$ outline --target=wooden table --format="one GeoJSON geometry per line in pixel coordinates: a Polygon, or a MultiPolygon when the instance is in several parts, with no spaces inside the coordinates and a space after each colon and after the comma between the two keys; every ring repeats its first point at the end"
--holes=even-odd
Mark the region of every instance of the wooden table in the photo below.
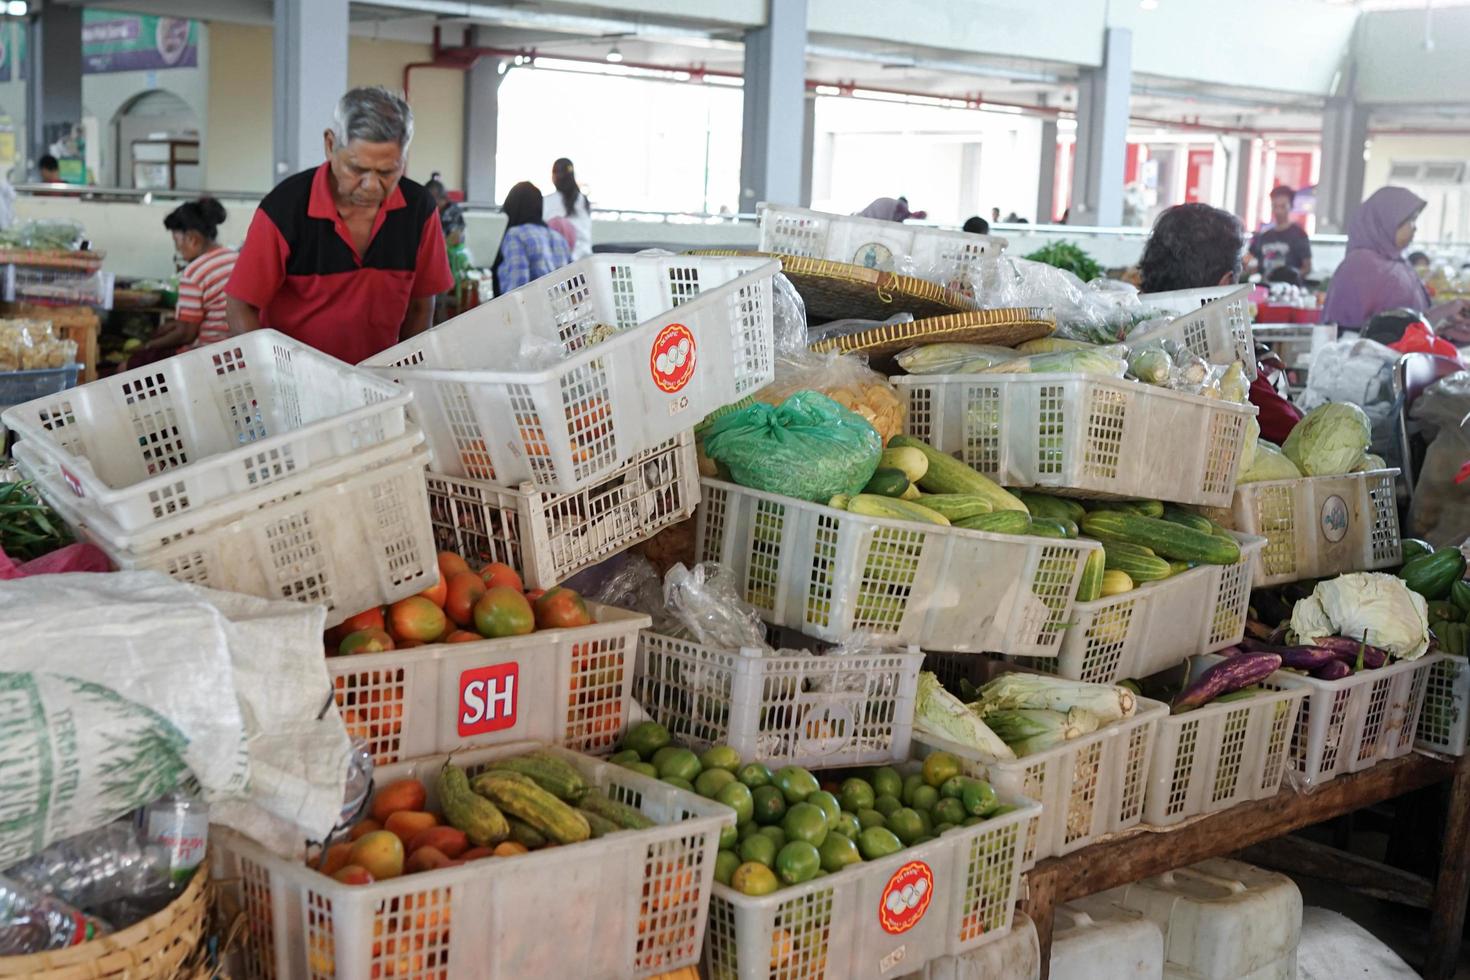
{"type": "MultiPolygon", "coordinates": [[[[1309,796],[1287,788],[1271,799],[1240,805],[1166,831],[1136,830],[1081,849],[1066,856],[1040,861],[1028,876],[1028,894],[1021,906],[1035,923],[1041,947],[1042,979],[1048,978],[1055,905],[1129,883],[1213,857],[1227,855],[1435,783],[1452,781],[1447,821],[1443,835],[1440,866],[1434,883],[1423,883],[1430,914],[1428,956],[1423,980],[1451,980],[1457,964],[1470,880],[1470,764],[1414,754],[1327,782],[1309,796]]],[[[1412,876],[1398,872],[1396,893],[1416,893],[1412,876]]],[[[1353,878],[1354,863],[1345,860],[1345,878],[1353,878]]]]}

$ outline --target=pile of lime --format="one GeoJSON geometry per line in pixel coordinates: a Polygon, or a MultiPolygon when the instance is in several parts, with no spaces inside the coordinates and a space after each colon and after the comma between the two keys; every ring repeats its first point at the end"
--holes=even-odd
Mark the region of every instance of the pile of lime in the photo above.
{"type": "Polygon", "coordinates": [[[988,782],[964,775],[959,758],[939,751],[926,757],[921,768],[906,775],[891,767],[834,772],[825,783],[805,768],[788,766],[773,771],[760,762],[744,763],[729,746],[716,745],[699,754],[671,744],[669,732],[657,722],[644,722],[630,729],[619,752],[609,761],[719,802],[736,811],[737,825],[722,831],[714,872],[716,880],[748,895],[761,895],[843,870],[864,860],[875,860],[934,839],[948,830],[975,824],[1010,811],[988,782]]]}

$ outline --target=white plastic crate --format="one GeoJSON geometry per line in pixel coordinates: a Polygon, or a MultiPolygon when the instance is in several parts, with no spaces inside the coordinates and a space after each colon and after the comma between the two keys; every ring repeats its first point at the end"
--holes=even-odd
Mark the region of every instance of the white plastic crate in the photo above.
{"type": "Polygon", "coordinates": [[[1002,238],[849,215],[841,215],[763,203],[760,207],[760,251],[829,260],[913,276],[968,293],[973,263],[983,256],[998,256],[1008,243],[1002,238]]]}
{"type": "Polygon", "coordinates": [[[638,633],[650,624],[648,616],[589,603],[596,624],[580,628],[545,630],[523,636],[430,646],[380,653],[328,657],[326,666],[333,681],[336,701],[351,735],[363,739],[378,766],[475,745],[531,740],[550,742],[593,755],[610,754],[626,726],[638,633]]]}
{"type": "Polygon", "coordinates": [[[351,456],[405,434],[405,408],[411,396],[392,384],[270,330],[259,330],[4,410],[4,423],[37,451],[60,464],[72,492],[97,507],[121,529],[133,532],[218,501],[290,478],[329,461],[351,456]]]}
{"type": "Polygon", "coordinates": [[[1167,326],[1129,337],[1129,341],[1158,338],[1172,339],[1210,363],[1224,365],[1239,361],[1247,377],[1254,381],[1257,370],[1248,286],[1224,286],[1199,289],[1181,290],[1139,295],[1139,301],[1146,311],[1173,316],[1167,326]]]}
{"type": "Polygon", "coordinates": [[[1168,714],[1168,705],[1139,697],[1134,715],[1052,748],[1008,762],[986,763],[970,748],[930,735],[916,732],[913,739],[920,757],[941,749],[959,757],[966,773],[990,780],[998,788],[1040,801],[1043,812],[1025,846],[1023,866],[1028,869],[1039,859],[1070,853],[1104,836],[1136,826],[1143,818],[1146,783],[1159,720],[1168,714]]]}
{"type": "MultiPolygon", "coordinates": [[[[342,884],[297,861],[282,858],[232,830],[211,827],[212,870],[225,900],[244,912],[242,969],[235,975],[250,979],[408,977],[419,978],[617,978],[651,976],[696,962],[702,945],[720,829],[734,822],[734,812],[722,805],[620,767],[555,747],[551,750],[576,767],[592,786],[640,810],[660,825],[507,858],[486,858],[469,864],[361,885],[342,884]]],[[[411,776],[425,780],[431,808],[436,808],[435,777],[446,757],[438,755],[376,770],[378,785],[411,776]]],[[[453,763],[474,773],[493,760],[546,747],[524,742],[455,753],[453,763]]]]}
{"type": "Polygon", "coordinates": [[[647,630],[640,636],[634,694],[644,712],[667,728],[677,743],[701,750],[716,744],[728,744],[744,758],[808,768],[882,764],[908,759],[918,674],[924,657],[917,649],[833,655],[797,654],[778,656],[753,648],[735,650],[721,649],[647,630]]]}
{"type": "Polygon", "coordinates": [[[1259,693],[1246,699],[1212,703],[1180,714],[1169,714],[1159,721],[1145,802],[1144,823],[1167,827],[1197,815],[1211,813],[1242,803],[1276,796],[1289,765],[1289,751],[1298,713],[1307,692],[1299,688],[1259,693]]]}
{"type": "Polygon", "coordinates": [[[598,483],[627,461],[691,428],[712,411],[747,396],[772,381],[774,368],[771,283],[780,263],[764,258],[648,255],[594,255],[494,299],[363,362],[362,366],[403,384],[414,396],[412,414],[427,433],[437,472],[515,487],[528,480],[542,490],[567,493],[598,483]],[[543,347],[551,352],[548,367],[516,369],[526,359],[523,344],[539,354],[543,347]]]}
{"type": "MultiPolygon", "coordinates": [[[[379,453],[396,453],[394,446],[380,447],[360,458],[358,472],[340,480],[270,501],[237,516],[236,501],[224,501],[225,519],[216,523],[208,506],[131,535],[91,524],[80,514],[51,461],[37,458],[23,441],[12,449],[26,476],[36,480],[42,496],[81,537],[97,545],[119,569],[152,569],[193,584],[264,597],[322,604],[327,607],[326,625],[332,626],[358,611],[411,596],[434,584],[439,577],[424,484],[427,451],[421,446],[363,469],[379,453]]],[[[272,499],[288,485],[283,483],[254,492],[272,499]]]]}
{"type": "Polygon", "coordinates": [[[709,980],[841,980],[911,973],[938,956],[956,955],[1009,934],[1022,871],[1020,849],[1041,808],[1034,802],[1001,792],[1001,801],[1018,809],[972,826],[953,828],[933,840],[762,897],[747,896],[717,882],[713,887],[704,971],[709,980]]]}
{"type": "Polygon", "coordinates": [[[1095,897],[1137,912],[1154,922],[1163,931],[1165,959],[1163,977],[1167,980],[1290,980],[1295,977],[1294,956],[1300,938],[1303,902],[1299,889],[1288,876],[1224,858],[1214,858],[1101,893],[1095,897]]]}
{"type": "Polygon", "coordinates": [[[1187,504],[1228,507],[1235,487],[1236,471],[1253,406],[1178,392],[1126,380],[1070,373],[1056,374],[905,375],[891,378],[907,405],[906,432],[959,459],[1006,487],[1039,488],[1081,497],[1151,498],[1187,504]]]}
{"type": "Polygon", "coordinates": [[[1107,900],[1107,892],[1055,906],[1049,978],[1055,980],[1162,980],[1164,965],[1164,945],[1162,929],[1151,920],[1134,911],[1123,908],[1107,900]]]}
{"type": "Polygon", "coordinates": [[[1254,587],[1267,587],[1303,579],[1331,577],[1341,573],[1387,568],[1401,564],[1400,533],[1395,490],[1396,468],[1352,474],[1241,484],[1236,487],[1232,507],[1232,522],[1239,531],[1266,537],[1267,543],[1253,581],[1254,587]]]}
{"type": "Polygon", "coordinates": [[[1237,534],[1243,558],[1233,566],[1203,565],[1161,581],[1142,583],[1129,592],[1075,605],[1058,658],[1016,658],[1025,666],[1071,679],[1110,684],[1120,679],[1145,677],[1178,664],[1194,654],[1217,651],[1241,641],[1247,620],[1252,574],[1266,539],[1237,534]]]}
{"type": "Polygon", "coordinates": [[[928,962],[921,971],[909,974],[904,980],[1041,980],[1041,957],[1038,937],[1034,922],[1018,909],[1014,914],[1012,928],[1007,935],[964,954],[937,958],[928,962]]]}
{"type": "Polygon", "coordinates": [[[1429,675],[1444,654],[1429,654],[1415,660],[1393,662],[1376,670],[1366,670],[1336,681],[1327,681],[1292,672],[1278,671],[1259,685],[1276,690],[1305,688],[1308,692],[1299,712],[1291,743],[1291,780],[1306,791],[1341,775],[1366,769],[1380,761],[1404,756],[1413,751],[1429,675]]]}
{"type": "Polygon", "coordinates": [[[692,515],[699,498],[697,461],[692,433],[687,433],[632,458],[596,485],[570,494],[548,494],[527,483],[518,489],[503,488],[488,482],[430,472],[427,478],[430,511],[437,547],[465,556],[477,568],[494,561],[516,567],[528,588],[548,588],[692,515]]]}
{"type": "Polygon", "coordinates": [[[1470,663],[1466,657],[1446,654],[1430,668],[1415,741],[1416,749],[1457,756],[1464,755],[1470,710],[1470,663]]]}
{"type": "Polygon", "coordinates": [[[1020,654],[1055,655],[1070,617],[1079,579],[1095,542],[997,534],[865,516],[704,478],[696,530],[700,561],[716,561],[733,571],[745,598],[767,622],[796,629],[810,636],[839,643],[858,630],[889,636],[898,642],[941,651],[1003,650],[1020,654]]]}

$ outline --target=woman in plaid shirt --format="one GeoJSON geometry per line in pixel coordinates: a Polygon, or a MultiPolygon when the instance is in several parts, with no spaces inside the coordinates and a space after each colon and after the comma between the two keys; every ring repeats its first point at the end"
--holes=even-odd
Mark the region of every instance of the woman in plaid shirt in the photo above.
{"type": "Polygon", "coordinates": [[[502,207],[508,222],[493,269],[496,294],[501,295],[526,284],[572,262],[566,239],[547,226],[542,219],[543,199],[540,190],[531,182],[520,182],[510,190],[502,207]]]}

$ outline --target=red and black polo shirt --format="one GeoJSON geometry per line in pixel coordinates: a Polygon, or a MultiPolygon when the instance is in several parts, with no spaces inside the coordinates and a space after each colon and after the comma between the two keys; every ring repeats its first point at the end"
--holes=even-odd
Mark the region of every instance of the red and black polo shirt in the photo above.
{"type": "Polygon", "coordinates": [[[286,178],[264,198],[255,213],[226,290],[227,294],[260,309],[260,323],[353,365],[397,344],[410,299],[440,294],[453,285],[434,199],[417,183],[402,178],[378,212],[366,252],[359,256],[331,195],[329,164],[286,178]]]}

